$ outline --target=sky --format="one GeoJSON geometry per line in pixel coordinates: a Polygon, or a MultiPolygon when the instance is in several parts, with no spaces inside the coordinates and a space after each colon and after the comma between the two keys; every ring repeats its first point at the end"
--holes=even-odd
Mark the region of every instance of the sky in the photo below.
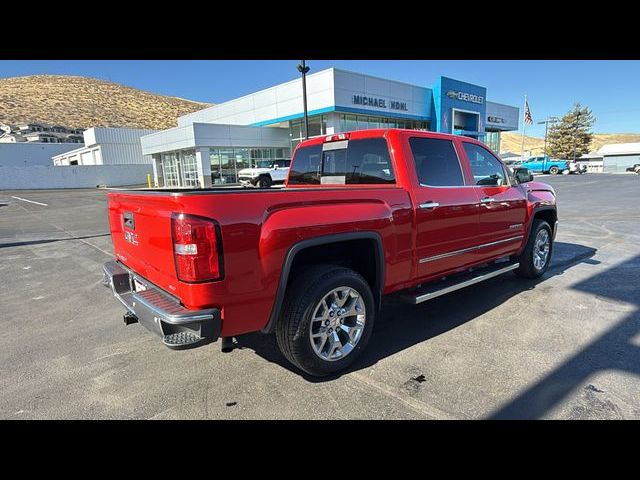
{"type": "MultiPolygon", "coordinates": [[[[567,112],[576,101],[591,108],[596,118],[594,133],[640,133],[640,61],[628,60],[576,61],[490,60],[456,61],[434,60],[307,60],[312,73],[331,67],[340,68],[428,87],[432,86],[440,75],[487,87],[487,100],[521,107],[526,92],[534,123],[550,116],[560,116],[567,112]]],[[[88,76],[108,80],[155,93],[211,103],[220,103],[296,78],[298,60],[218,61],[166,60],[106,60],[16,61],[0,60],[0,78],[38,74],[60,74],[88,76]]],[[[526,134],[540,137],[544,136],[544,125],[526,125],[526,134]]]]}

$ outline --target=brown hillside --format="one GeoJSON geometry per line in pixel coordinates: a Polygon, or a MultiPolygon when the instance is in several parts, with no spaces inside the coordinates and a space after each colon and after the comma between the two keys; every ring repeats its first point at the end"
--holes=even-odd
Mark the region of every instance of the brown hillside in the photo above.
{"type": "Polygon", "coordinates": [[[74,128],[86,128],[98,126],[162,129],[176,126],[177,117],[206,107],[210,105],[174,97],[158,95],[115,83],[97,79],[78,76],[50,75],[35,75],[22,77],[0,78],[0,123],[38,122],[62,125],[74,128]]]}
{"type": "MultiPolygon", "coordinates": [[[[601,147],[606,144],[629,143],[640,142],[640,134],[630,134],[595,134],[592,142],[590,151],[596,151],[601,147]]],[[[520,155],[522,138],[521,134],[510,132],[506,132],[501,135],[501,152],[512,152],[520,155]]],[[[524,149],[525,155],[535,155],[542,154],[544,149],[544,138],[530,137],[525,135],[525,140],[524,149]]]]}

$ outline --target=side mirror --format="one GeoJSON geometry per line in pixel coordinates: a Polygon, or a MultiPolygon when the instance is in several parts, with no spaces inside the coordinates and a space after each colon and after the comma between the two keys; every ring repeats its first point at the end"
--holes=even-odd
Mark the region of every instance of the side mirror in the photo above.
{"type": "Polygon", "coordinates": [[[528,182],[533,181],[533,175],[527,168],[523,167],[517,167],[513,169],[514,177],[519,185],[520,184],[528,182]]]}
{"type": "Polygon", "coordinates": [[[275,171],[276,170],[278,169],[278,164],[273,164],[272,167],[275,171]]]}

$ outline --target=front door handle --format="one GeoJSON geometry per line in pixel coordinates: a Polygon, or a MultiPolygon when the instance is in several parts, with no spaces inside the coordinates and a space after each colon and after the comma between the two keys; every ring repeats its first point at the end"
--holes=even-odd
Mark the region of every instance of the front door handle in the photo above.
{"type": "Polygon", "coordinates": [[[440,204],[437,202],[428,202],[420,204],[420,208],[423,209],[432,209],[438,207],[440,204]]]}
{"type": "Polygon", "coordinates": [[[495,199],[491,197],[486,197],[482,199],[479,201],[483,204],[486,204],[491,203],[495,201],[495,199]]]}

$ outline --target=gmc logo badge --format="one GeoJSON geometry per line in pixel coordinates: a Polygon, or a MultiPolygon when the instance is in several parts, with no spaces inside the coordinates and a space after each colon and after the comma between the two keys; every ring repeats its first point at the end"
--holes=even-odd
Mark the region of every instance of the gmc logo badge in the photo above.
{"type": "Polygon", "coordinates": [[[137,236],[138,237],[136,233],[125,230],[124,233],[124,240],[136,246],[139,244],[138,240],[137,236]]]}

